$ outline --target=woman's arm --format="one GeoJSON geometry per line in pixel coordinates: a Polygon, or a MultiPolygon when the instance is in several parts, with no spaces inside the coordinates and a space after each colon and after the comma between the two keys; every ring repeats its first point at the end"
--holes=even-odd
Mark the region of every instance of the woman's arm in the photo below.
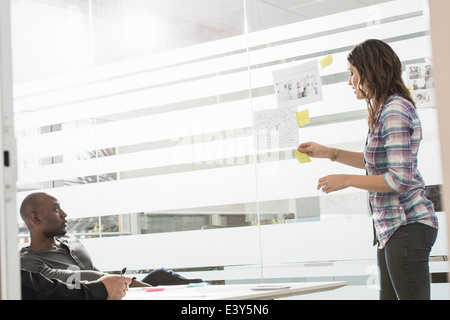
{"type": "MultiPolygon", "coordinates": [[[[339,149],[335,149],[337,150],[337,154],[336,161],[337,162],[350,166],[361,169],[365,169],[366,167],[365,168],[364,156],[362,152],[353,152],[339,149]]],[[[334,154],[334,148],[333,150],[333,156],[334,154]]]]}
{"type": "Polygon", "coordinates": [[[383,193],[390,193],[394,192],[388,185],[385,180],[383,175],[368,176],[366,175],[331,175],[320,178],[317,187],[318,190],[322,189],[323,192],[328,194],[328,193],[341,190],[350,187],[358,188],[364,190],[383,193]]]}
{"type": "Polygon", "coordinates": [[[339,149],[331,148],[312,142],[307,142],[299,145],[298,150],[303,153],[306,153],[309,157],[318,158],[325,158],[332,159],[336,155],[334,160],[338,162],[343,164],[361,169],[365,169],[364,156],[362,152],[353,152],[339,149]]]}
{"type": "MultiPolygon", "coordinates": [[[[348,175],[343,174],[339,175],[331,175],[320,178],[317,187],[318,190],[322,189],[323,193],[328,193],[341,190],[350,187],[358,188],[364,190],[385,193],[389,193],[394,192],[386,182],[383,175],[372,176],[362,175],[348,175]]],[[[308,142],[299,145],[298,149],[299,151],[307,154],[311,157],[332,159],[334,157],[337,162],[360,169],[365,169],[364,156],[362,152],[354,152],[331,148],[312,142],[308,142]]]]}

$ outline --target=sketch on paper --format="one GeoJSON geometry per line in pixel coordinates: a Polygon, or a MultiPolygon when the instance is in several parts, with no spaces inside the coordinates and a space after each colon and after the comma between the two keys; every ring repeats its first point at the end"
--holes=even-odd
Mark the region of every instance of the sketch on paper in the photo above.
{"type": "Polygon", "coordinates": [[[435,106],[435,93],[434,84],[433,69],[431,63],[421,63],[423,64],[406,65],[407,79],[407,84],[411,89],[412,96],[418,108],[429,107],[435,106]]]}
{"type": "Polygon", "coordinates": [[[322,100],[322,88],[318,64],[316,60],[302,65],[285,69],[273,71],[273,76],[278,107],[291,107],[298,106],[315,102],[322,100]]]}
{"type": "Polygon", "coordinates": [[[254,112],[254,126],[256,141],[256,150],[270,150],[290,148],[296,148],[299,143],[299,130],[297,120],[297,108],[293,107],[286,108],[282,108],[259,111],[254,112]]]}

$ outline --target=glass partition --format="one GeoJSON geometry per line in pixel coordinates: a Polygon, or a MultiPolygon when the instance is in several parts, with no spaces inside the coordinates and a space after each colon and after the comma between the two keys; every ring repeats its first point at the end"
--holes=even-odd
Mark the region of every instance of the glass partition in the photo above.
{"type": "MultiPolygon", "coordinates": [[[[328,161],[299,162],[294,151],[300,142],[315,141],[340,148],[362,151],[367,131],[365,103],[355,99],[349,87],[346,56],[354,46],[368,38],[379,38],[389,43],[398,53],[404,65],[406,78],[414,77],[413,72],[432,65],[427,3],[421,0],[367,1],[154,0],[62,0],[15,0],[11,4],[14,66],[14,103],[18,158],[18,207],[27,194],[41,190],[57,197],[70,220],[68,230],[81,238],[99,269],[114,273],[125,267],[138,275],[152,269],[165,267],[215,283],[302,281],[344,278],[365,285],[372,275],[375,256],[370,219],[367,214],[365,192],[351,189],[325,196],[316,189],[318,178],[329,173],[360,173],[328,161]]],[[[435,192],[442,181],[436,113],[432,88],[416,88],[411,78],[411,87],[417,99],[424,130],[420,167],[431,192],[435,192]]],[[[20,245],[28,243],[28,232],[19,215],[20,245]]],[[[435,254],[446,254],[446,248],[437,245],[435,254]]]]}

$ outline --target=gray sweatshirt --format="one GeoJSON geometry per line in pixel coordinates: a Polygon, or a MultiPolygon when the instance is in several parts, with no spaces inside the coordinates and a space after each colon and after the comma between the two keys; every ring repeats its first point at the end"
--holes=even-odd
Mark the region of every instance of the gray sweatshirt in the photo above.
{"type": "Polygon", "coordinates": [[[58,279],[64,282],[69,283],[76,284],[80,281],[93,281],[98,279],[105,274],[97,269],[93,264],[90,255],[79,240],[73,235],[67,234],[67,235],[56,237],[62,243],[64,248],[53,248],[46,250],[29,250],[29,246],[24,248],[20,252],[21,268],[28,271],[40,273],[51,279],[58,279]]]}

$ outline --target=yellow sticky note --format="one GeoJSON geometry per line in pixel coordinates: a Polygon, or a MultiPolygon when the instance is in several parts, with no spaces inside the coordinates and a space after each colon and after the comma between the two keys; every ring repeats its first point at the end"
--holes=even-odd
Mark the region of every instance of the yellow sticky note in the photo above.
{"type": "Polygon", "coordinates": [[[311,121],[310,122],[309,111],[307,110],[303,110],[305,111],[297,112],[297,118],[298,126],[300,127],[309,124],[311,121]]]}
{"type": "Polygon", "coordinates": [[[320,61],[321,67],[323,69],[327,67],[333,63],[333,57],[330,53],[330,55],[320,61]]]}
{"type": "Polygon", "coordinates": [[[302,164],[310,162],[312,162],[310,158],[306,153],[302,153],[297,150],[295,151],[295,155],[298,161],[302,164]]]}
{"type": "Polygon", "coordinates": [[[406,86],[406,87],[409,91],[412,95],[413,89],[413,87],[411,86],[406,86]]]}

